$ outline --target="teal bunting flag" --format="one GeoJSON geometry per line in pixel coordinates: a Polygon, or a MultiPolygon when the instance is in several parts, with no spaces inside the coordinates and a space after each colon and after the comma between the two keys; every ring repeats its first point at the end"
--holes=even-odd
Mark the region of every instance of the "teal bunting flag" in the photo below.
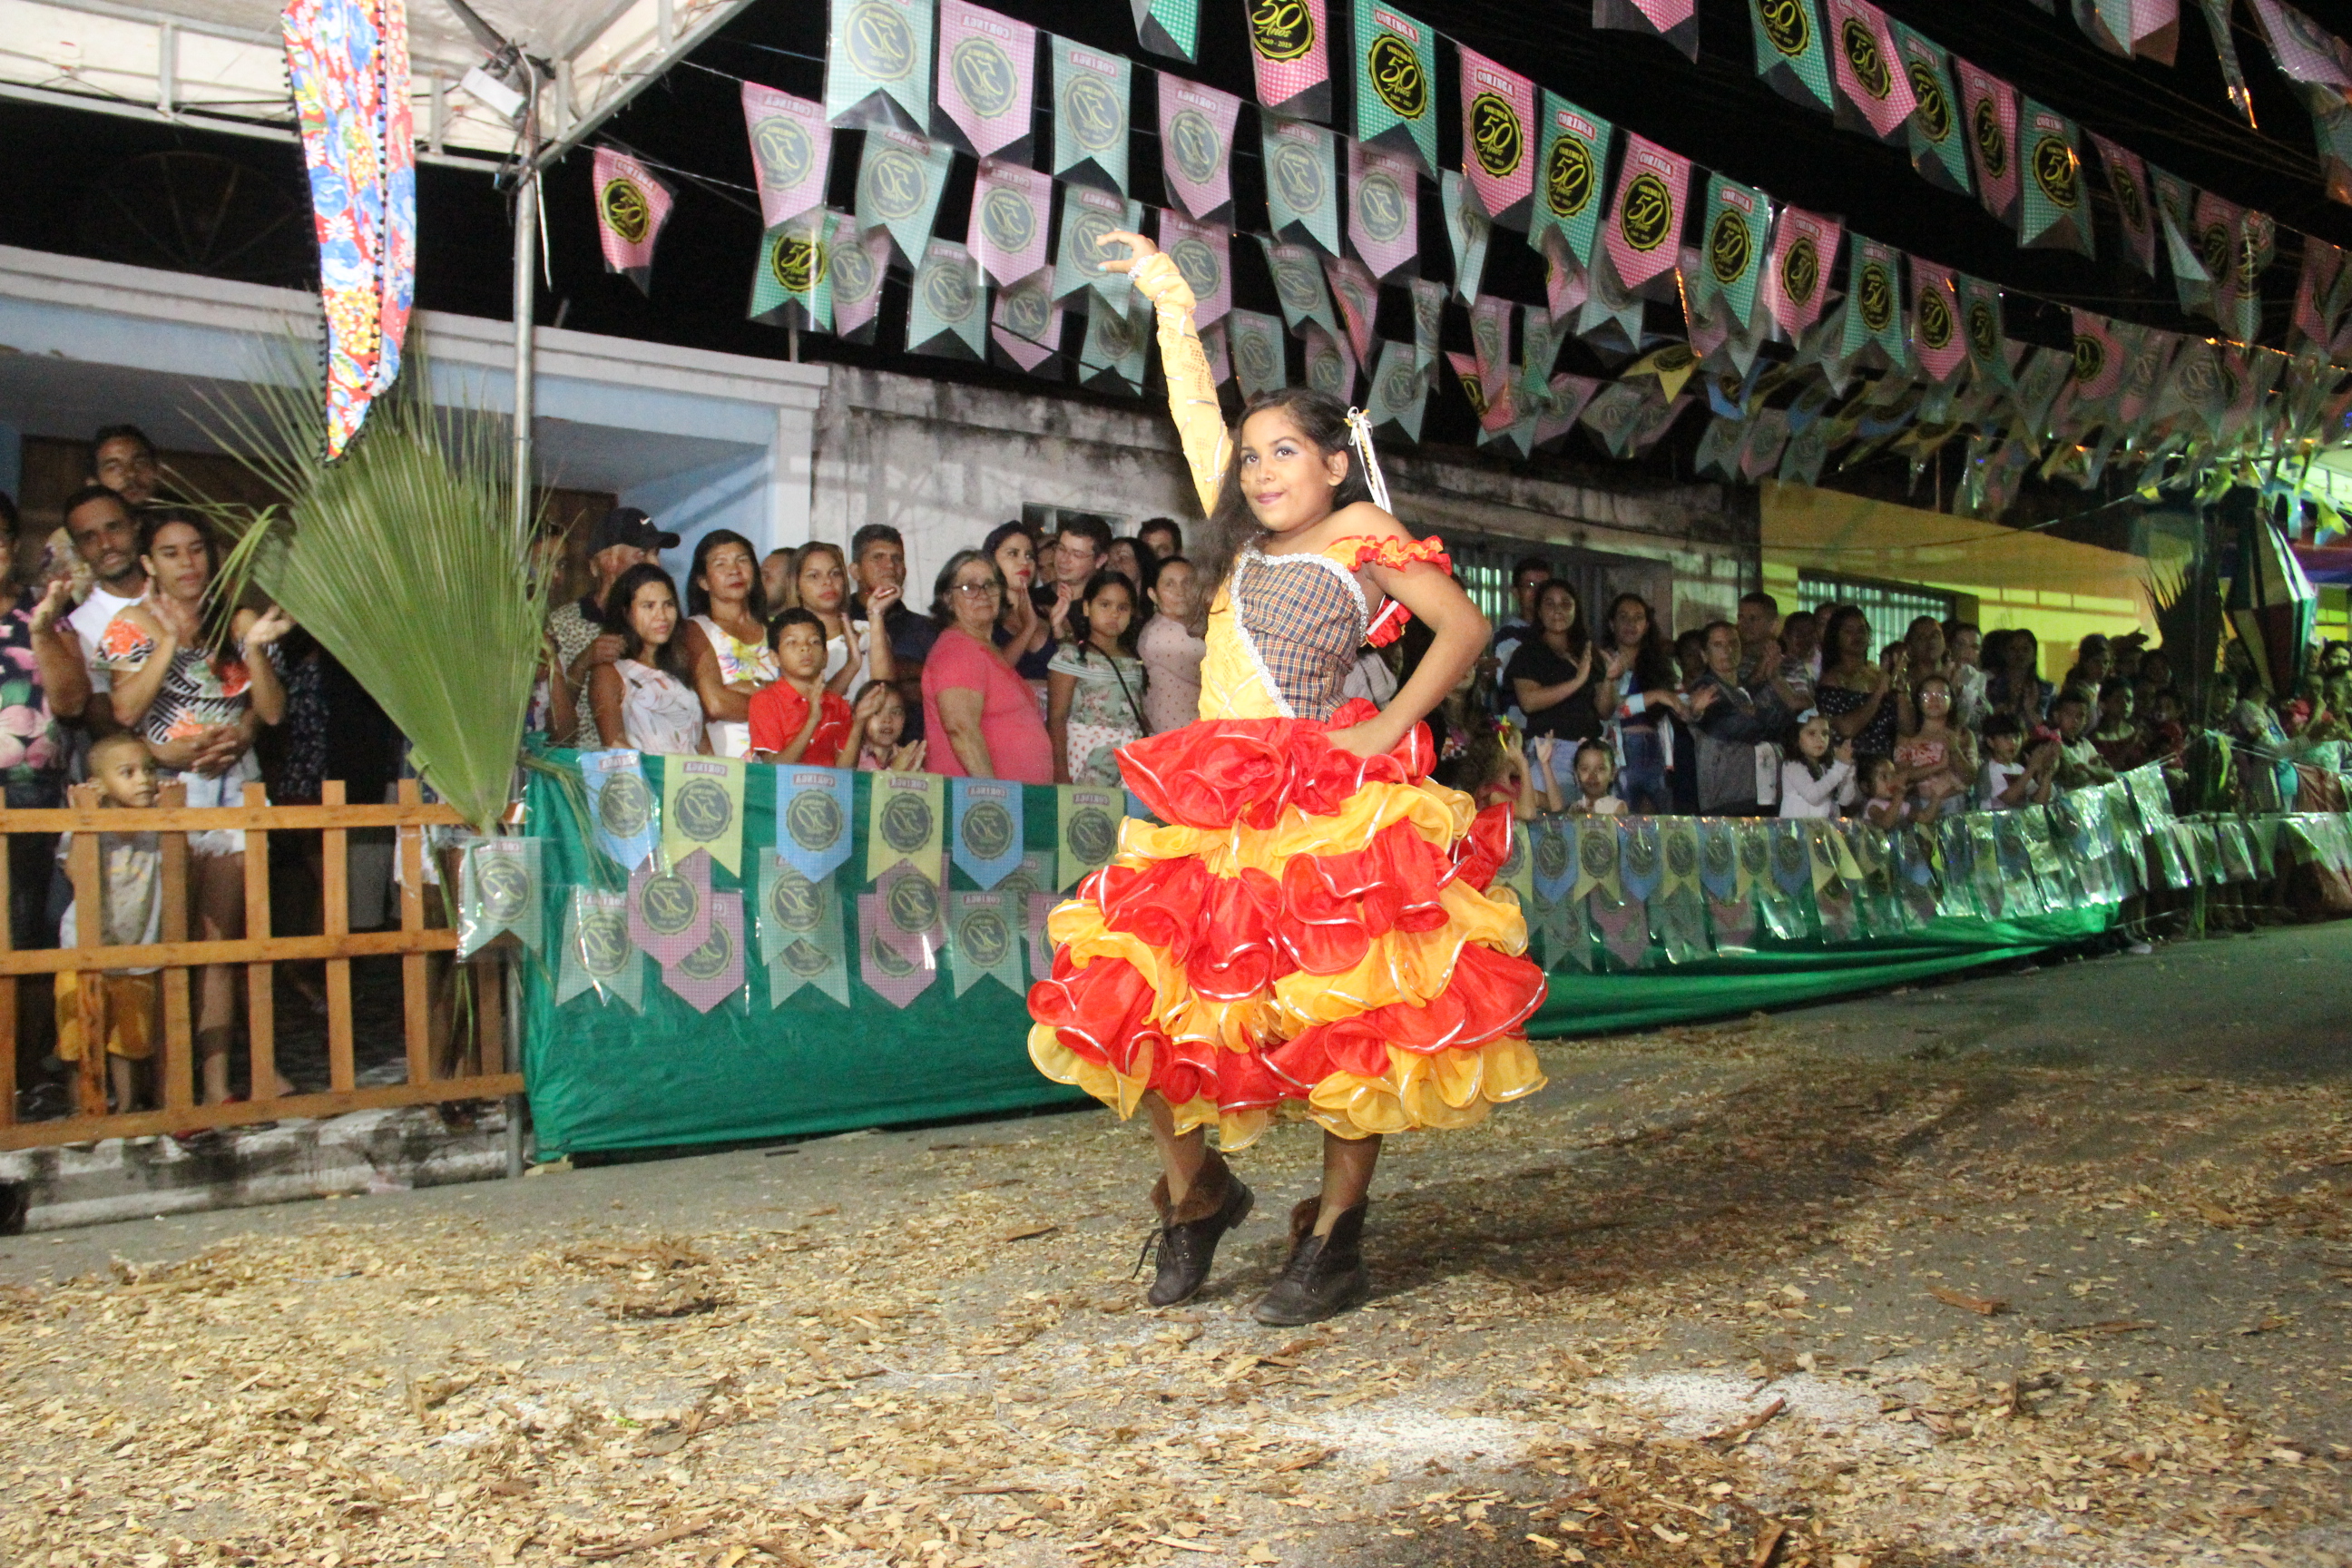
{"type": "Polygon", "coordinates": [[[2019,243],[2025,247],[2070,248],[2090,257],[2095,255],[2087,190],[2083,176],[2079,132],[2072,121],[2028,99],[2021,104],[2018,139],[2023,187],[2019,243]]]}
{"type": "Polygon", "coordinates": [[[1916,171],[1931,184],[1966,196],[1973,193],[1966,136],[1948,57],[1941,46],[1896,22],[1894,27],[1904,67],[1912,86],[1914,109],[1906,123],[1910,157],[1916,171]]]}
{"type": "MultiPolygon", "coordinates": [[[[1101,261],[1125,256],[1124,247],[1107,246],[1102,237],[1112,231],[1142,232],[1144,209],[1141,203],[1079,186],[1063,186],[1063,211],[1052,292],[1058,301],[1086,289],[1114,311],[1124,313],[1134,295],[1127,274],[1101,270],[1101,261]]],[[[1082,300],[1076,308],[1089,308],[1082,300]]]]}
{"type": "Polygon", "coordinates": [[[579,763],[597,846],[623,871],[633,871],[647,859],[659,835],[658,806],[644,772],[639,752],[624,749],[581,753],[579,763]]]}
{"type": "Polygon", "coordinates": [[[1271,226],[1276,237],[1292,244],[1312,244],[1327,255],[1340,254],[1337,194],[1337,160],[1332,132],[1300,122],[1262,119],[1262,147],[1271,226]]]}
{"type": "Polygon", "coordinates": [[[912,353],[976,360],[985,358],[986,292],[978,261],[965,247],[942,239],[932,239],[911,283],[907,345],[912,353]]]}
{"type": "Polygon", "coordinates": [[[1199,56],[1200,0],[1130,0],[1139,45],[1149,52],[1196,63],[1199,56]]]}
{"type": "Polygon", "coordinates": [[[1538,244],[1547,230],[1558,232],[1579,266],[1590,268],[1604,202],[1604,182],[1614,126],[1548,90],[1542,94],[1538,160],[1529,240],[1538,244]]]}
{"type": "MultiPolygon", "coordinates": [[[[955,994],[961,996],[982,978],[992,978],[1016,995],[1025,994],[1021,943],[1024,910],[1021,895],[1008,892],[960,892],[948,895],[948,952],[955,994]]],[[[1017,794],[1020,786],[1007,785],[1017,794]]]]}
{"type": "Polygon", "coordinates": [[[1901,370],[1908,368],[1910,357],[1902,309],[1904,294],[1899,255],[1891,247],[1858,234],[1851,234],[1848,289],[1841,357],[1849,358],[1866,348],[1884,357],[1889,366],[1901,370]]]}
{"type": "Polygon", "coordinates": [[[1024,791],[1020,785],[1004,781],[960,777],[950,780],[951,860],[983,890],[992,889],[1023,863],[1024,837],[1024,791]]]}
{"type": "Polygon", "coordinates": [[[898,255],[910,269],[923,262],[953,159],[952,148],[908,132],[879,127],[866,131],[856,184],[854,208],[860,234],[887,229],[898,255]]]}
{"type": "Polygon", "coordinates": [[[806,328],[828,333],[834,329],[829,240],[841,216],[819,206],[764,233],[752,286],[747,319],[767,325],[806,328]]]}
{"type": "Polygon", "coordinates": [[[824,109],[828,121],[836,126],[894,126],[912,132],[927,129],[929,121],[934,11],[933,0],[830,0],[824,109]]]}
{"type": "Polygon", "coordinates": [[[1357,141],[1416,153],[1425,173],[1437,174],[1438,92],[1435,68],[1435,32],[1425,24],[1376,0],[1358,0],[1350,8],[1352,19],[1357,141]]]}
{"type": "Polygon", "coordinates": [[[1748,0],[1758,75],[1781,95],[1804,107],[1830,112],[1834,107],[1830,68],[1825,49],[1819,0],[1748,0]]]}
{"type": "Polygon", "coordinates": [[[1771,214],[1769,200],[1762,192],[1717,174],[1710,181],[1701,265],[1688,274],[1691,304],[1703,314],[1718,298],[1727,305],[1732,318],[1742,328],[1752,323],[1771,214]]]}
{"type": "Polygon", "coordinates": [[[1057,36],[1049,36],[1054,113],[1054,178],[1125,196],[1128,189],[1132,67],[1123,57],[1096,50],[1057,36]]]}
{"type": "Polygon", "coordinates": [[[626,895],[575,887],[568,904],[555,998],[558,1005],[593,987],[602,1002],[618,1000],[634,1011],[642,1011],[645,957],[630,937],[626,895]]]}
{"type": "Polygon", "coordinates": [[[1454,264],[1454,293],[1467,306],[1478,302],[1493,223],[1483,208],[1474,185],[1461,174],[1448,170],[1440,176],[1441,202],[1454,264]]]}

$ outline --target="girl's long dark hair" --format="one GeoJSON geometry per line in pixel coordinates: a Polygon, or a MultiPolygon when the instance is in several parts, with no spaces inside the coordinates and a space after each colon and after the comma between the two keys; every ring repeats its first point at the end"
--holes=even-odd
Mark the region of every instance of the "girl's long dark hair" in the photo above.
{"type": "Polygon", "coordinates": [[[1070,607],[1068,626],[1079,659],[1083,662],[1092,650],[1092,628],[1085,608],[1102,591],[1116,584],[1129,596],[1130,612],[1128,626],[1118,640],[1121,652],[1134,655],[1142,618],[1137,612],[1140,603],[1135,584],[1123,574],[1105,568],[1097,572],[1070,607]]]}
{"type": "Polygon", "coordinates": [[[1638,605],[1644,610],[1645,628],[1631,668],[1639,691],[1679,685],[1679,675],[1655,610],[1641,595],[1625,591],[1612,600],[1607,621],[1613,644],[1618,610],[1629,602],[1638,605]]]}
{"type": "Polygon", "coordinates": [[[1548,639],[1548,634],[1540,625],[1544,599],[1555,592],[1565,594],[1574,610],[1574,616],[1566,634],[1567,647],[1566,657],[1573,660],[1583,653],[1590,639],[1587,619],[1582,609],[1580,598],[1570,583],[1562,578],[1553,578],[1547,581],[1538,591],[1536,601],[1537,623],[1534,637],[1538,639],[1548,639]]]}
{"type": "Polygon", "coordinates": [[[730,530],[717,530],[702,537],[696,545],[688,574],[685,611],[688,616],[708,616],[710,612],[710,595],[700,580],[705,576],[709,557],[720,546],[731,544],[740,547],[752,564],[751,580],[745,607],[754,619],[765,622],[769,609],[761,579],[760,554],[747,537],[730,530]]]}
{"type": "Polygon", "coordinates": [[[627,570],[616,581],[606,601],[603,629],[622,638],[622,658],[645,662],[681,680],[689,679],[691,672],[684,652],[683,613],[670,637],[655,651],[651,659],[644,659],[645,645],[630,620],[628,612],[639,590],[648,583],[658,583],[669,589],[675,605],[677,597],[675,581],[667,571],[656,563],[645,563],[627,570]]]}
{"type": "Polygon", "coordinates": [[[1198,591],[1190,629],[1202,635],[1210,605],[1229,576],[1236,555],[1265,533],[1241,489],[1239,447],[1241,435],[1255,415],[1281,410],[1324,455],[1346,454],[1348,472],[1332,494],[1333,510],[1370,499],[1370,490],[1350,448],[1346,405],[1327,395],[1300,385],[1257,394],[1248,400],[1234,433],[1234,451],[1228,462],[1214,509],[1198,534],[1189,556],[1194,563],[1198,591]]]}

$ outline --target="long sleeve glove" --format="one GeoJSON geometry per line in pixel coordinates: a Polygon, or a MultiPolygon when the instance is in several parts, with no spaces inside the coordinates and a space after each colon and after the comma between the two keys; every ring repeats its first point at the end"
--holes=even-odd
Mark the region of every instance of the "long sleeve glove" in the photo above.
{"type": "Polygon", "coordinates": [[[1177,265],[1165,253],[1156,253],[1135,267],[1130,280],[1153,304],[1171,410],[1205,516],[1213,511],[1233,449],[1213,380],[1193,323],[1194,296],[1177,265]]]}

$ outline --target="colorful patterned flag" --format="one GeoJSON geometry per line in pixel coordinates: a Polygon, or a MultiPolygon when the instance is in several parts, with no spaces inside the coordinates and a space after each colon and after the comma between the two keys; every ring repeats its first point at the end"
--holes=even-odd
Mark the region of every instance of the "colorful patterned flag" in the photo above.
{"type": "Polygon", "coordinates": [[[310,191],[327,333],[326,380],[327,456],[338,457],[359,430],[373,399],[392,385],[397,374],[415,289],[416,212],[408,36],[402,0],[291,0],[280,20],[310,191]]]}
{"type": "Polygon", "coordinates": [[[2250,342],[2259,333],[2262,316],[2261,279],[2275,258],[2276,224],[2268,215],[2234,205],[2206,192],[2199,199],[2198,218],[2204,259],[2214,279],[2214,316],[2226,333],[2237,342],[2250,342]]]}
{"type": "Polygon", "coordinates": [[[1732,318],[1743,328],[1752,322],[1770,219],[1769,203],[1763,192],[1717,174],[1711,177],[1704,242],[1698,267],[1688,274],[1691,305],[1703,314],[1718,297],[1727,305],[1732,318]]]}
{"type": "Polygon", "coordinates": [[[873,339],[883,282],[894,244],[886,229],[862,233],[854,216],[835,215],[828,249],[827,273],[835,336],[851,342],[870,342],[873,339]]]}
{"type": "Polygon", "coordinates": [[[697,851],[672,868],[659,858],[650,858],[630,875],[627,891],[627,918],[630,941],[659,964],[673,963],[701,944],[708,935],[711,920],[710,857],[697,851]]]}
{"type": "Polygon", "coordinates": [[[1513,379],[1510,374],[1510,344],[1513,307],[1507,300],[1490,296],[1471,309],[1471,332],[1475,363],[1482,396],[1481,408],[1492,408],[1502,400],[1507,384],[1513,379]]]}
{"type": "Polygon", "coordinates": [[[2231,18],[2236,0],[2200,0],[2200,8],[2219,60],[2228,98],[2253,128],[2256,122],[2255,111],[2238,54],[2231,18]]]}
{"type": "Polygon", "coordinates": [[[832,135],[821,105],[746,81],[741,88],[741,103],[759,184],[763,226],[772,230],[823,204],[830,168],[832,135]]]}
{"type": "Polygon", "coordinates": [[[1629,292],[1672,273],[1678,260],[1680,235],[1691,167],[1690,160],[1630,132],[1612,208],[1605,247],[1617,279],[1629,292]]]}
{"type": "Polygon", "coordinates": [[[1347,339],[1358,363],[1368,361],[1371,356],[1378,300],[1378,284],[1363,264],[1351,258],[1324,258],[1323,266],[1334,300],[1338,303],[1347,339]]]}
{"type": "Polygon", "coordinates": [[[1603,185],[1613,130],[1611,123],[1546,90],[1542,96],[1540,147],[1530,238],[1538,240],[1547,229],[1559,233],[1579,266],[1590,267],[1602,207],[1603,185]]]}
{"type": "Polygon", "coordinates": [[[1437,89],[1435,73],[1434,33],[1425,25],[1376,0],[1361,0],[1352,7],[1357,141],[1416,153],[1423,169],[1434,175],[1438,169],[1436,151],[1437,89]]]}
{"type": "Polygon", "coordinates": [[[932,134],[980,157],[995,156],[1026,164],[1031,155],[1036,29],[961,0],[939,0],[936,103],[931,117],[932,134]]]}
{"type": "Polygon", "coordinates": [[[1938,45],[1898,23],[1894,30],[1916,104],[1906,125],[1911,159],[1915,169],[1932,184],[1963,195],[1972,194],[1965,131],[1959,112],[1948,54],[1938,45]]]}
{"type": "Polygon", "coordinates": [[[952,164],[953,153],[947,145],[884,126],[866,130],[855,195],[855,213],[861,234],[886,229],[900,258],[911,268],[925,255],[944,186],[952,164]]]}
{"type": "Polygon", "coordinates": [[[1331,113],[1331,93],[1328,47],[1328,15],[1326,0],[1251,0],[1246,9],[1257,103],[1286,118],[1328,121],[1331,113]]]}
{"type": "Polygon", "coordinates": [[[1340,248],[1338,228],[1334,140],[1331,132],[1299,122],[1262,118],[1262,143],[1272,226],[1276,237],[1294,243],[1311,243],[1327,254],[1337,255],[1340,248]]]}
{"type": "Polygon", "coordinates": [[[837,126],[894,126],[911,132],[926,130],[930,122],[929,70],[932,56],[934,7],[930,0],[830,0],[824,103],[827,121],[837,126]]]}
{"type": "Polygon", "coordinates": [[[1130,0],[1139,43],[1149,52],[1198,63],[1200,0],[1130,0]]]}
{"type": "Polygon", "coordinates": [[[1002,362],[1032,374],[1044,374],[1045,363],[1058,353],[1063,334],[1064,308],[1052,298],[1049,277],[1042,272],[998,290],[991,316],[991,342],[1002,362]]]}
{"type": "Polygon", "coordinates": [[[1199,220],[1215,222],[1230,217],[1232,204],[1230,160],[1241,100],[1232,95],[1161,73],[1159,77],[1158,110],[1163,173],[1168,190],[1183,210],[1199,220]]]}
{"type": "Polygon", "coordinates": [[[1379,279],[1389,279],[1412,268],[1418,257],[1418,176],[1411,156],[1350,142],[1348,145],[1349,203],[1349,238],[1352,248],[1379,279]]]}
{"type": "Polygon", "coordinates": [[[559,1005],[593,986],[601,1001],[620,1000],[633,1010],[641,1010],[644,959],[629,938],[625,895],[574,887],[566,913],[562,959],[554,995],[559,1005]]]}
{"type": "Polygon", "coordinates": [[[1047,264],[1046,243],[1051,214],[1052,181],[1045,174],[1015,163],[983,157],[980,163],[972,194],[966,244],[991,279],[1003,287],[1043,270],[1047,264]]]}
{"type": "Polygon", "coordinates": [[[1440,175],[1441,202],[1453,259],[1455,294],[1466,304],[1475,304],[1479,298],[1486,253],[1491,239],[1492,225],[1472,184],[1460,173],[1446,171],[1440,175]]]}
{"type": "Polygon", "coordinates": [[[1466,47],[1460,48],[1463,117],[1464,174],[1477,192],[1481,205],[1492,220],[1523,231],[1528,227],[1537,160],[1537,94],[1529,79],[1504,68],[1466,47]]]}
{"type": "Polygon", "coordinates": [[[2088,201],[2082,176],[2076,129],[2071,121],[2028,100],[2021,108],[2021,164],[2025,186],[2021,208],[2020,242],[2023,247],[2074,248],[2087,257],[2095,254],[2088,201]]]}
{"type": "Polygon", "coordinates": [[[1157,244],[1177,265],[1195,296],[1195,326],[1205,329],[1223,320],[1231,308],[1232,289],[1230,254],[1231,230],[1220,225],[1197,222],[1172,209],[1160,210],[1157,244]]]}
{"type": "Polygon", "coordinates": [[[984,359],[985,291],[978,262],[966,247],[945,239],[931,239],[910,286],[908,352],[942,357],[984,359]]]}
{"type": "Polygon", "coordinates": [[[1898,254],[1891,247],[1856,233],[1851,237],[1846,310],[1840,357],[1850,359],[1866,347],[1885,355],[1892,366],[1904,369],[1909,361],[1902,311],[1903,290],[1898,254]]]}
{"type": "Polygon", "coordinates": [[[750,320],[774,326],[803,326],[830,333],[834,325],[830,268],[830,239],[841,215],[821,207],[796,216],[764,234],[747,313],[750,320]]]}
{"type": "Polygon", "coordinates": [[[2173,63],[2178,40],[2179,0],[2072,0],[2076,25],[2098,46],[2119,56],[2152,58],[2168,66],[2173,63]]]}
{"type": "Polygon", "coordinates": [[[593,163],[601,245],[608,271],[625,274],[644,292],[649,292],[649,279],[658,237],[673,205],[668,188],[636,159],[602,145],[595,150],[593,163]]]}
{"type": "Polygon", "coordinates": [[[1793,342],[1820,320],[1825,304],[1828,280],[1836,260],[1843,224],[1792,206],[1782,206],[1774,224],[1770,254],[1760,290],[1774,322],[1793,342]]]}
{"type": "Polygon", "coordinates": [[[2018,149],[2018,95],[2014,88],[1955,56],[1953,61],[1959,81],[1964,122],[1975,171],[1978,197],[1990,214],[2013,226],[2018,220],[2021,188],[2018,149]]]}
{"type": "Polygon", "coordinates": [[[1048,36],[1053,67],[1055,149],[1052,172],[1056,179],[1124,195],[1128,188],[1131,68],[1125,58],[1100,52],[1056,36],[1048,36]]]}
{"type": "Polygon", "coordinates": [[[1597,28],[1635,31],[1658,36],[1695,62],[1698,57],[1698,26],[1696,0],[1594,0],[1592,25],[1597,28]]]}
{"type": "Polygon", "coordinates": [[[1134,291],[1126,274],[1101,270],[1101,261],[1125,256],[1124,247],[1106,245],[1102,237],[1112,231],[1141,232],[1143,204],[1083,187],[1065,187],[1060,239],[1052,293],[1057,301],[1087,289],[1118,313],[1126,311],[1134,291]]]}
{"type": "Polygon", "coordinates": [[[2340,96],[2352,93],[2352,47],[2328,32],[2302,11],[2279,0],[2250,0],[2250,5],[2280,71],[2294,81],[2340,96]]]}
{"type": "Polygon", "coordinates": [[[1281,322],[1275,317],[1237,310],[1230,312],[1227,323],[1236,384],[1245,398],[1287,385],[1286,353],[1281,322]]]}
{"type": "Polygon", "coordinates": [[[2098,151],[2115,204],[2119,225],[2133,261],[2145,275],[2155,277],[2158,220],[2154,208],[2146,163],[2138,155],[2093,132],[2089,137],[2098,151]]]}
{"type": "Polygon", "coordinates": [[[1829,41],[1833,78],[1843,100],[1880,140],[1894,141],[1916,105],[1886,16],[1868,0],[1827,0],[1827,19],[1832,34],[1829,41]]]}
{"type": "Polygon", "coordinates": [[[1317,252],[1307,247],[1279,244],[1262,235],[1258,237],[1286,322],[1292,332],[1302,332],[1310,321],[1335,335],[1341,331],[1317,252]]]}
{"type": "Polygon", "coordinates": [[[2188,230],[2197,252],[2200,268],[2211,287],[2202,294],[2200,309],[2220,323],[2225,315],[2224,302],[2233,286],[2234,251],[2245,209],[2213,192],[2197,192],[2188,230]]]}
{"type": "Polygon", "coordinates": [[[1758,75],[1781,95],[1804,107],[1830,110],[1834,105],[1819,0],[1748,0],[1758,75]]]}
{"type": "Polygon", "coordinates": [[[1911,343],[1916,363],[1937,384],[1949,382],[1968,356],[1958,297],[1951,270],[1915,257],[1908,258],[1912,288],[1911,343]]]}

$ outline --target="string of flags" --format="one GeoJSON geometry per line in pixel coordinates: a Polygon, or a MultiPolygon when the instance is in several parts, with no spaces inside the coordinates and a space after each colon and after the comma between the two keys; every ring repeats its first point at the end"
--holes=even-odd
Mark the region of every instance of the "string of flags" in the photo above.
{"type": "MultiPolygon", "coordinates": [[[[2184,182],[2093,132],[2129,260],[2151,278],[2168,270],[2183,310],[2215,323],[2209,340],[2074,311],[2072,352],[2009,337],[2000,287],[1900,252],[1621,128],[1473,49],[1456,46],[1464,167],[1439,166],[1436,30],[1382,3],[1353,6],[1348,24],[1352,136],[1334,130],[1332,39],[1321,0],[1250,7],[1266,228],[1238,229],[1231,174],[1242,100],[1205,85],[1155,71],[1164,210],[1129,195],[1133,64],[1048,34],[1041,82],[1037,30],[961,0],[833,0],[823,102],[745,82],[741,101],[767,226],[751,294],[751,319],[871,341],[888,270],[908,275],[908,350],[1061,374],[1068,315],[1085,318],[1076,370],[1094,388],[1139,393],[1151,336],[1150,312],[1121,276],[1099,271],[1110,230],[1150,231],[1192,282],[1209,363],[1247,395],[1286,384],[1294,337],[1306,380],[1417,441],[1428,397],[1449,369],[1480,420],[1480,442],[1522,457],[1582,428],[1618,458],[1643,453],[1693,408],[1707,412],[1701,471],[1814,483],[1839,452],[1844,467],[1893,452],[1919,472],[1949,445],[1965,454],[1959,506],[1997,513],[2030,471],[2087,485],[2130,468],[2149,487],[2317,449],[2352,411],[2352,271],[2339,249],[2305,236],[2284,352],[2262,344],[2263,278],[2279,254],[2275,221],[2184,182]],[[1484,265],[1498,227],[1521,232],[1546,264],[1545,301],[1517,304],[1482,293],[1484,265]],[[1440,349],[1449,286],[1420,277],[1420,205],[1433,181],[1451,252],[1451,296],[1469,313],[1471,353],[1440,349]],[[1231,270],[1235,235],[1256,239],[1281,314],[1236,309],[1231,270]],[[850,212],[827,208],[835,129],[862,132],[850,212]],[[962,241],[934,230],[959,159],[975,166],[962,241]],[[1383,286],[1411,293],[1412,341],[1380,339],[1383,286]],[[1619,370],[1613,382],[1556,371],[1571,335],[1619,370]],[[1653,329],[1652,310],[1680,316],[1680,336],[1653,329]],[[1050,109],[1051,137],[1033,138],[1040,101],[1050,109]]],[[[1977,199],[2030,246],[2094,252],[2082,127],[1859,0],[1750,0],[1759,74],[1779,90],[1907,152],[1923,179],[1977,199]]],[[[598,215],[607,264],[645,286],[671,194],[639,160],[605,148],[595,154],[598,215]]],[[[1696,48],[1696,10],[1685,0],[1602,0],[1595,17],[1696,48]]],[[[1197,4],[1136,0],[1144,39],[1198,46],[1197,4]]]]}

